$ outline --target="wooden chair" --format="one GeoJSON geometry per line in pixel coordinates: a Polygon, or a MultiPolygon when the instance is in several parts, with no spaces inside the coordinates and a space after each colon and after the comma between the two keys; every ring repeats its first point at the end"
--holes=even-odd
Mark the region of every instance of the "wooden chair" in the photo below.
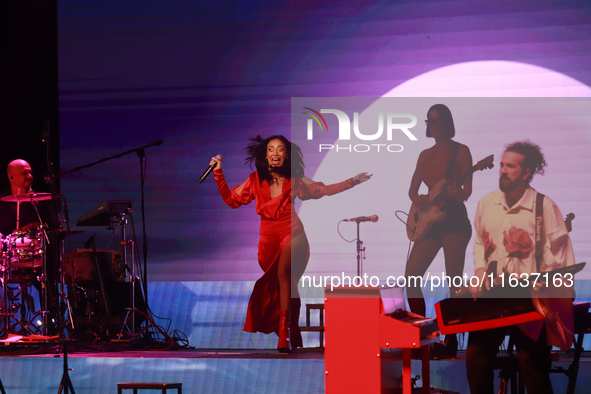
{"type": "Polygon", "coordinates": [[[300,326],[300,331],[305,332],[319,332],[319,348],[324,348],[324,304],[320,303],[316,304],[310,303],[312,304],[306,304],[306,326],[300,326]],[[316,326],[312,326],[310,316],[312,310],[319,310],[319,324],[316,326]]]}

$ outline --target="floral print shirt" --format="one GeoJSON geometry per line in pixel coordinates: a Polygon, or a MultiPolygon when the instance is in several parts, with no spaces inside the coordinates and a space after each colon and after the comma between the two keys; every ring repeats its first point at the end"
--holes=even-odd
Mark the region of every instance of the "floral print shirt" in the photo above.
{"type": "MultiPolygon", "coordinates": [[[[488,267],[493,261],[497,261],[497,275],[505,274],[505,281],[512,273],[517,275],[537,273],[537,266],[535,255],[535,204],[537,192],[532,188],[528,188],[520,200],[512,207],[508,207],[504,193],[498,190],[489,194],[479,202],[475,220],[476,238],[474,246],[475,269],[488,267]]],[[[532,300],[538,312],[545,316],[545,319],[519,325],[519,329],[531,338],[537,340],[545,323],[548,344],[566,351],[573,343],[574,321],[572,309],[572,287],[558,285],[559,287],[547,286],[532,294],[532,300]]],[[[550,271],[557,268],[574,265],[575,261],[572,246],[562,214],[554,202],[546,196],[543,203],[543,256],[540,267],[540,272],[550,271]]],[[[504,286],[511,284],[506,281],[504,286]]]]}
{"type": "MultiPolygon", "coordinates": [[[[479,202],[475,219],[476,238],[474,246],[474,254],[475,270],[481,267],[487,269],[490,261],[497,261],[497,274],[505,273],[528,274],[538,272],[535,257],[535,203],[537,192],[530,186],[519,201],[509,209],[504,193],[498,190],[489,194],[479,202]]],[[[540,271],[544,272],[566,266],[574,265],[575,261],[572,246],[562,214],[554,202],[546,196],[543,205],[543,256],[540,271]]]]}

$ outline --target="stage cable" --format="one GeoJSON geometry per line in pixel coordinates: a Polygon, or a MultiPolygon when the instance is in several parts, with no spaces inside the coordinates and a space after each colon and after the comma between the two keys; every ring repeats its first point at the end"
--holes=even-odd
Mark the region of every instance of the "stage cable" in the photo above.
{"type": "MultiPolygon", "coordinates": [[[[152,311],[146,298],[142,286],[139,287],[142,291],[142,295],[146,309],[145,317],[147,317],[146,321],[153,324],[157,331],[164,336],[164,341],[169,340],[172,344],[164,349],[156,349],[159,350],[167,350],[174,346],[175,342],[176,343],[169,333],[172,323],[172,319],[167,317],[161,317],[157,315],[152,311]],[[168,321],[168,325],[166,329],[159,325],[155,324],[154,318],[168,321]]],[[[142,274],[141,265],[141,260],[137,245],[136,238],[135,222],[132,213],[129,214],[131,225],[132,235],[133,241],[134,239],[133,245],[136,257],[132,264],[136,264],[140,273],[140,279],[142,274]]],[[[139,310],[140,314],[144,314],[143,311],[139,310]]],[[[150,327],[146,328],[149,329],[150,327]]]]}

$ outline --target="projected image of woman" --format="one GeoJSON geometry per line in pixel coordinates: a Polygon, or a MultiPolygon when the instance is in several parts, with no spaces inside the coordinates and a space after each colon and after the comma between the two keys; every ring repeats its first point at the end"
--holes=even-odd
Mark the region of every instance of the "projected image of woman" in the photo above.
{"type": "MultiPolygon", "coordinates": [[[[425,207],[430,204],[428,195],[418,195],[419,188],[423,182],[430,191],[442,180],[449,179],[448,196],[440,210],[447,214],[444,220],[433,225],[424,238],[414,243],[407,263],[405,275],[408,278],[412,276],[423,276],[441,248],[444,252],[446,275],[450,277],[462,276],[466,249],[471,236],[471,226],[464,203],[472,193],[472,178],[471,174],[461,185],[454,182],[472,167],[472,158],[469,148],[452,140],[455,135],[455,128],[450,110],[444,104],[436,104],[429,109],[426,122],[427,126],[426,136],[435,139],[435,145],[421,152],[410,185],[409,196],[413,203],[425,207]]],[[[425,316],[426,306],[420,286],[407,286],[408,301],[412,312],[425,316]]],[[[457,350],[457,340],[454,336],[446,336],[444,348],[440,350],[440,355],[454,357],[457,350]]]]}
{"type": "Polygon", "coordinates": [[[292,294],[292,289],[297,293],[297,284],[306,267],[309,257],[309,244],[302,224],[295,211],[294,202],[296,196],[303,200],[320,198],[342,192],[370,179],[371,175],[361,173],[343,182],[327,186],[319,182],[315,182],[304,176],[304,166],[301,150],[280,134],[264,139],[257,135],[247,147],[247,164],[255,163],[256,169],[243,183],[230,190],[225,181],[222,169],[222,160],[213,157],[209,165],[218,162],[214,173],[217,184],[224,201],[233,208],[248,204],[254,199],[257,212],[261,217],[260,236],[258,247],[258,260],[264,274],[255,284],[249,303],[244,330],[250,332],[277,333],[279,337],[278,350],[285,353],[302,346],[302,340],[298,325],[300,306],[299,294],[292,294]]]}

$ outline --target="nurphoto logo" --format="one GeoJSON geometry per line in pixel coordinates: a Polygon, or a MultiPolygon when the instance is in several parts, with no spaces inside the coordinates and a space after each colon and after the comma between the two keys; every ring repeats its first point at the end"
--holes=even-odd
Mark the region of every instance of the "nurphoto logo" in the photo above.
{"type": "MultiPolygon", "coordinates": [[[[336,116],[338,123],[338,140],[343,142],[351,141],[351,128],[353,128],[354,135],[358,140],[365,141],[376,141],[383,140],[384,130],[385,128],[385,141],[392,141],[394,135],[401,133],[412,141],[417,141],[417,139],[410,130],[417,125],[417,119],[415,115],[408,113],[386,113],[386,115],[381,112],[377,114],[377,131],[367,134],[369,127],[363,124],[363,128],[366,133],[361,132],[359,112],[353,112],[353,121],[351,122],[350,117],[343,111],[336,109],[321,109],[318,111],[308,107],[302,107],[310,112],[302,112],[310,117],[307,121],[307,140],[314,140],[314,124],[316,123],[320,129],[328,131],[328,125],[326,119],[322,114],[331,114],[336,116]]],[[[401,144],[376,143],[366,144],[354,144],[338,143],[336,144],[319,144],[319,152],[326,150],[333,150],[336,152],[358,152],[362,153],[371,151],[402,152],[403,148],[401,144]]]]}

